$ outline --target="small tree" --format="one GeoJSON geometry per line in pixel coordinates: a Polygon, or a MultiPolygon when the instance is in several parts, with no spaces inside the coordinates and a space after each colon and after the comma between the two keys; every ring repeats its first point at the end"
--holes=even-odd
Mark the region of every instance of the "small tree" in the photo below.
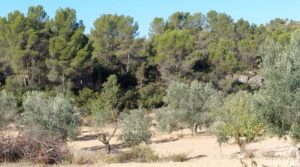
{"type": "Polygon", "coordinates": [[[151,123],[150,119],[146,117],[143,110],[139,109],[140,110],[132,110],[128,113],[124,113],[121,115],[120,126],[122,130],[122,134],[120,138],[124,143],[125,145],[130,146],[138,145],[142,142],[148,143],[149,142],[151,137],[151,133],[149,130],[151,123]]]}
{"type": "Polygon", "coordinates": [[[78,106],[81,110],[82,113],[86,115],[91,114],[90,111],[91,113],[90,109],[91,101],[95,99],[96,97],[96,93],[92,90],[88,88],[83,88],[83,89],[79,91],[79,95],[76,97],[76,101],[78,106]]]}
{"type": "Polygon", "coordinates": [[[218,120],[214,125],[213,131],[217,136],[218,141],[220,145],[224,142],[227,142],[229,138],[234,138],[240,148],[240,151],[242,155],[245,153],[245,144],[253,141],[257,135],[261,132],[263,128],[263,124],[259,121],[254,113],[253,108],[251,105],[252,95],[245,92],[239,92],[233,95],[230,95],[224,100],[223,104],[217,114],[218,120]]]}
{"type": "Polygon", "coordinates": [[[16,99],[13,95],[13,94],[8,93],[5,91],[1,91],[0,94],[0,130],[8,124],[14,117],[17,111],[17,103],[16,99]]]}
{"type": "Polygon", "coordinates": [[[103,101],[108,104],[111,108],[112,111],[117,109],[118,104],[120,96],[120,85],[118,83],[118,79],[116,75],[110,75],[107,79],[107,81],[103,84],[103,88],[101,92],[101,98],[103,98],[103,101]]]}
{"type": "Polygon", "coordinates": [[[55,136],[65,140],[69,137],[72,138],[79,134],[79,115],[74,107],[72,103],[68,98],[61,94],[56,95],[55,97],[51,97],[47,99],[42,92],[30,92],[26,94],[23,104],[24,112],[21,117],[21,121],[28,129],[33,130],[37,130],[48,135],[55,136]]]}
{"type": "MultiPolygon", "coordinates": [[[[197,129],[202,126],[210,124],[211,120],[210,113],[212,105],[211,106],[212,101],[216,100],[215,96],[219,96],[218,92],[212,88],[212,84],[205,84],[195,81],[193,81],[190,85],[183,83],[174,82],[169,85],[166,96],[165,96],[164,100],[167,105],[169,111],[172,116],[176,121],[176,122],[181,124],[192,129],[193,134],[197,134],[197,129]]],[[[158,119],[158,121],[165,121],[162,119],[158,119]]]]}
{"type": "Polygon", "coordinates": [[[91,111],[93,115],[93,123],[97,130],[99,134],[99,140],[105,145],[106,151],[108,154],[111,152],[111,148],[110,141],[114,135],[118,128],[118,124],[117,120],[118,118],[118,114],[119,114],[117,109],[120,97],[120,87],[117,80],[117,76],[116,75],[112,75],[107,78],[107,80],[103,85],[102,91],[101,91],[100,95],[96,99],[91,102],[91,111]],[[109,124],[114,124],[114,129],[112,133],[108,137],[107,133],[103,133],[103,129],[109,124]]]}

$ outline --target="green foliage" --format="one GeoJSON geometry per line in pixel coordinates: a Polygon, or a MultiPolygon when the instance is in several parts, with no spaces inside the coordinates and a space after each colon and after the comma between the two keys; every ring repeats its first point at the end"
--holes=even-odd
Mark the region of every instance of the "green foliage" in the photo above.
{"type": "Polygon", "coordinates": [[[163,85],[162,85],[159,83],[151,83],[139,89],[140,98],[139,102],[140,106],[145,108],[150,109],[161,107],[163,104],[163,98],[165,95],[165,91],[163,85]]]}
{"type": "Polygon", "coordinates": [[[9,122],[13,120],[14,117],[17,112],[17,103],[16,98],[13,96],[14,95],[3,90],[0,93],[0,129],[6,126],[9,122]]]}
{"type": "Polygon", "coordinates": [[[151,123],[150,119],[146,117],[143,110],[139,109],[140,110],[132,110],[131,109],[129,113],[122,113],[120,123],[120,125],[122,133],[120,137],[120,138],[123,142],[125,145],[130,146],[138,145],[143,142],[147,143],[149,142],[151,137],[151,133],[149,129],[151,125],[151,123]]]}
{"type": "Polygon", "coordinates": [[[260,111],[259,113],[261,120],[265,122],[268,126],[271,131],[280,136],[287,135],[291,135],[295,140],[299,140],[300,117],[299,114],[300,94],[299,90],[300,76],[300,62],[299,58],[300,50],[299,45],[300,37],[300,33],[298,32],[292,35],[292,37],[289,45],[285,47],[277,43],[271,42],[273,41],[265,43],[263,46],[260,53],[263,59],[261,72],[265,80],[265,85],[260,91],[257,95],[257,105],[260,111]]]}
{"type": "Polygon", "coordinates": [[[138,25],[132,17],[121,15],[104,14],[99,17],[94,23],[94,28],[91,32],[91,39],[93,42],[94,51],[93,53],[94,57],[98,60],[100,64],[107,68],[114,70],[125,70],[124,65],[128,63],[128,54],[132,57],[135,56],[139,49],[139,41],[133,39],[137,36],[138,25]],[[118,64],[121,63],[122,65],[118,64]]]}
{"type": "MultiPolygon", "coordinates": [[[[167,90],[167,93],[164,99],[165,103],[168,105],[168,109],[171,115],[170,119],[175,118],[176,122],[184,125],[191,128],[195,126],[200,126],[209,125],[211,121],[210,114],[212,107],[210,104],[218,98],[213,96],[219,96],[218,92],[212,88],[212,84],[206,84],[195,81],[193,81],[190,85],[183,83],[174,82],[170,84],[167,90]]],[[[174,127],[173,122],[175,121],[170,121],[171,125],[167,126],[161,126],[164,127],[174,127]]],[[[157,121],[165,121],[164,119],[160,119],[157,121]]],[[[196,131],[193,132],[196,133],[196,131]]]]}
{"type": "MultiPolygon", "coordinates": [[[[148,38],[138,38],[138,25],[131,16],[105,14],[100,16],[94,23],[94,27],[89,35],[85,35],[85,27],[82,21],[78,21],[74,9],[66,8],[57,10],[54,17],[50,18],[41,6],[29,7],[26,15],[19,11],[10,12],[6,17],[0,17],[0,88],[14,94],[14,100],[10,100],[12,104],[17,103],[18,111],[23,111],[22,104],[22,96],[29,91],[45,91],[45,97],[40,97],[41,104],[36,104],[37,107],[27,112],[26,108],[24,114],[35,112],[39,113],[57,111],[50,106],[51,97],[62,91],[70,97],[79,94],[75,99],[79,108],[86,114],[92,114],[99,126],[117,122],[118,114],[123,110],[133,109],[141,106],[150,109],[160,107],[164,104],[161,97],[165,96],[164,88],[169,86],[165,100],[167,107],[157,111],[159,126],[169,132],[180,128],[207,125],[211,125],[215,116],[209,111],[216,110],[220,104],[221,95],[206,85],[194,82],[190,85],[177,83],[169,85],[173,81],[180,81],[189,83],[195,79],[205,83],[210,82],[227,93],[232,93],[242,89],[249,90],[249,84],[241,85],[235,79],[229,80],[227,76],[232,75],[247,74],[249,70],[260,76],[259,67],[263,66],[261,72],[265,82],[257,96],[257,112],[260,119],[266,123],[272,131],[281,136],[288,134],[295,139],[299,139],[299,92],[299,68],[297,55],[299,51],[299,22],[290,20],[275,19],[264,25],[256,25],[242,19],[235,21],[227,14],[210,11],[205,15],[201,13],[175,12],[166,19],[158,17],[152,21],[148,38]],[[265,40],[274,42],[268,42],[259,49],[265,40]]],[[[220,141],[226,140],[228,135],[221,134],[220,141]]],[[[70,102],[62,102],[67,106],[70,102]]],[[[216,130],[223,132],[223,128],[216,130]]]]}
{"type": "Polygon", "coordinates": [[[233,137],[240,147],[242,144],[241,138],[245,138],[247,143],[252,142],[258,134],[262,132],[263,125],[257,118],[253,110],[252,103],[253,99],[252,95],[246,92],[241,91],[235,94],[229,96],[224,100],[223,104],[217,113],[218,117],[217,121],[212,128],[217,137],[219,143],[227,142],[228,139],[233,137]]]}
{"type": "Polygon", "coordinates": [[[217,137],[217,141],[219,144],[220,147],[222,143],[224,143],[228,142],[230,137],[230,133],[227,128],[225,123],[222,121],[217,121],[215,122],[214,122],[210,128],[210,131],[217,137]]]}
{"type": "Polygon", "coordinates": [[[229,39],[234,37],[234,23],[232,18],[224,13],[218,13],[215,11],[209,11],[207,14],[207,21],[209,25],[210,30],[218,37],[225,38],[229,39]]]}
{"type": "Polygon", "coordinates": [[[89,106],[93,119],[93,123],[96,128],[102,128],[109,124],[110,123],[116,123],[118,118],[118,110],[117,108],[120,103],[120,87],[117,81],[117,77],[116,75],[112,75],[107,78],[107,80],[103,85],[103,86],[102,90],[100,94],[90,101],[89,106]]]}
{"type": "Polygon", "coordinates": [[[209,59],[211,63],[215,68],[218,73],[232,73],[238,70],[239,69],[239,65],[237,57],[236,48],[235,43],[231,40],[224,39],[220,39],[217,43],[211,43],[208,48],[209,55],[209,59]]]}
{"type": "Polygon", "coordinates": [[[76,100],[79,108],[83,111],[81,112],[85,114],[89,114],[91,113],[90,108],[91,108],[90,106],[93,100],[96,98],[97,94],[92,90],[88,88],[83,88],[85,89],[80,90],[79,95],[78,95],[76,100]]]}
{"type": "Polygon", "coordinates": [[[122,109],[134,109],[138,107],[138,102],[139,96],[138,92],[134,89],[130,89],[132,90],[128,90],[124,93],[123,94],[119,101],[121,108],[122,109]]]}
{"type": "Polygon", "coordinates": [[[62,90],[65,91],[75,86],[71,84],[68,89],[67,83],[71,81],[75,76],[81,76],[84,69],[84,62],[88,60],[90,55],[88,48],[89,46],[88,40],[83,33],[84,33],[84,27],[81,23],[77,23],[76,16],[76,11],[73,9],[68,8],[57,10],[55,17],[51,22],[51,29],[53,34],[49,40],[49,58],[46,62],[49,72],[47,76],[50,81],[62,86],[62,90]]]}
{"type": "Polygon", "coordinates": [[[171,75],[179,77],[183,75],[183,73],[181,70],[183,63],[188,55],[192,53],[193,49],[194,39],[190,31],[186,30],[169,30],[154,39],[154,44],[157,54],[155,57],[155,61],[160,65],[160,71],[162,71],[162,78],[163,78],[167,81],[173,80],[171,75]]]}
{"type": "Polygon", "coordinates": [[[185,127],[186,126],[177,120],[177,116],[173,111],[166,107],[164,107],[157,109],[155,112],[155,118],[158,124],[158,128],[160,131],[164,131],[170,133],[174,131],[178,130],[185,127]]]}
{"type": "Polygon", "coordinates": [[[106,103],[110,106],[112,110],[116,109],[116,108],[118,105],[119,100],[120,96],[120,85],[118,83],[118,79],[116,75],[112,75],[108,77],[106,82],[103,84],[103,88],[100,95],[103,100],[106,103]]]}
{"type": "Polygon", "coordinates": [[[24,112],[21,117],[21,121],[22,125],[25,125],[26,130],[32,131],[36,130],[46,134],[47,135],[52,135],[58,137],[62,139],[67,139],[68,137],[73,138],[79,133],[79,115],[73,105],[71,100],[64,96],[60,94],[54,97],[46,98],[44,93],[39,92],[28,92],[25,97],[23,104],[24,112]]]}
{"type": "Polygon", "coordinates": [[[163,18],[154,18],[150,25],[150,30],[149,35],[152,36],[158,35],[163,33],[165,30],[165,23],[163,18]]]}

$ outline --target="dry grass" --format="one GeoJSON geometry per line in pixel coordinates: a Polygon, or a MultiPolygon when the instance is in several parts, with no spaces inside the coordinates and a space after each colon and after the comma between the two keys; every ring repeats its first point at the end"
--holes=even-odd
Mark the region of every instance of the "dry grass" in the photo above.
{"type": "Polygon", "coordinates": [[[87,164],[89,165],[97,163],[101,160],[103,156],[104,155],[97,152],[91,151],[75,151],[73,154],[71,161],[72,164],[83,165],[87,165],[87,164]]]}
{"type": "Polygon", "coordinates": [[[155,162],[159,160],[159,156],[149,147],[145,145],[140,145],[134,147],[127,151],[122,152],[118,154],[108,154],[92,151],[76,151],[74,152],[72,157],[71,164],[82,165],[103,164],[119,163],[138,162],[146,163],[147,162],[155,162]]]}
{"type": "Polygon", "coordinates": [[[28,162],[20,162],[16,163],[0,163],[0,166],[3,167],[44,167],[44,165],[30,163],[28,162]]]}
{"type": "Polygon", "coordinates": [[[126,151],[114,157],[114,161],[118,163],[135,162],[140,162],[144,163],[148,162],[155,162],[159,160],[159,156],[155,153],[155,151],[148,146],[143,144],[134,147],[128,151],[126,151]]]}
{"type": "Polygon", "coordinates": [[[163,161],[167,161],[178,162],[184,162],[188,160],[188,154],[184,153],[181,153],[177,154],[173,154],[163,158],[163,161]]]}

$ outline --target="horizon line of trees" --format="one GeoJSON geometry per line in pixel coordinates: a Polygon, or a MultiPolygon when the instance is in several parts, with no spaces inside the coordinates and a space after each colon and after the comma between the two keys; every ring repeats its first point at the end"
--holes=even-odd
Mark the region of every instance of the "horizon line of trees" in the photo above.
{"type": "Polygon", "coordinates": [[[77,20],[75,10],[70,8],[58,9],[54,17],[50,18],[42,6],[29,7],[27,14],[16,11],[10,13],[5,17],[0,17],[0,87],[20,95],[30,90],[52,90],[65,92],[70,91],[77,95],[84,88],[88,88],[94,91],[99,91],[109,75],[115,74],[123,91],[133,94],[140,94],[140,98],[149,108],[162,103],[157,102],[154,106],[142,97],[145,96],[161,94],[162,89],[172,81],[190,82],[196,80],[207,82],[212,82],[217,89],[230,93],[240,89],[249,89],[249,86],[241,86],[237,83],[226,80],[226,76],[236,74],[242,74],[248,71],[257,71],[261,58],[258,54],[259,47],[267,38],[285,45],[289,43],[290,35],[299,29],[300,25],[296,22],[291,20],[275,19],[266,25],[256,25],[242,19],[235,22],[229,15],[210,10],[207,14],[197,13],[191,14],[187,12],[175,12],[167,20],[159,17],[153,19],[149,32],[149,38],[138,38],[138,23],[130,16],[106,14],[102,15],[94,21],[94,26],[88,35],[84,34],[85,27],[82,21],[77,20]]]}

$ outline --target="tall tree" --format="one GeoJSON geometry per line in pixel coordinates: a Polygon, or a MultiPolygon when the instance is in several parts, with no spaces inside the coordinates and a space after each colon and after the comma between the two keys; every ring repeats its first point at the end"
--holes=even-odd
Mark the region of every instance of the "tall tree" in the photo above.
{"type": "Polygon", "coordinates": [[[94,28],[91,32],[91,39],[93,42],[94,49],[93,56],[105,67],[114,70],[119,70],[128,71],[127,69],[128,63],[132,57],[136,56],[136,49],[132,49],[137,45],[135,38],[137,34],[138,25],[132,17],[121,15],[116,15],[106,14],[108,15],[103,15],[94,22],[94,28]]]}
{"type": "Polygon", "coordinates": [[[45,76],[47,71],[45,65],[44,61],[48,54],[47,50],[48,44],[48,34],[46,28],[48,17],[42,6],[38,6],[34,7],[29,7],[28,12],[26,17],[18,11],[8,14],[7,18],[2,18],[0,22],[1,26],[0,34],[0,52],[2,53],[3,57],[2,57],[6,63],[3,63],[4,67],[3,67],[6,72],[8,78],[7,82],[11,84],[7,85],[18,85],[19,89],[26,88],[35,89],[45,87],[47,80],[45,76]]]}
{"type": "Polygon", "coordinates": [[[193,49],[194,39],[189,30],[173,30],[171,31],[167,31],[155,39],[154,44],[157,54],[155,58],[156,62],[158,63],[160,67],[160,71],[164,80],[168,82],[177,78],[178,77],[182,77],[184,73],[181,68],[182,68],[182,65],[188,56],[192,53],[193,49]]]}
{"type": "Polygon", "coordinates": [[[215,11],[209,11],[207,14],[207,20],[210,32],[212,32],[215,36],[216,37],[230,38],[230,39],[234,38],[234,23],[232,18],[224,13],[218,13],[215,11]]]}
{"type": "MultiPolygon", "coordinates": [[[[50,71],[47,76],[50,81],[56,85],[61,85],[64,91],[68,86],[67,84],[72,83],[72,81],[76,80],[76,77],[82,77],[80,73],[83,73],[84,71],[86,61],[90,58],[90,48],[89,44],[88,39],[84,34],[84,26],[81,21],[77,22],[75,10],[69,8],[57,10],[55,17],[51,22],[51,30],[52,34],[49,43],[49,49],[50,57],[47,61],[47,65],[50,71]]],[[[82,78],[79,80],[82,85],[82,78]]],[[[75,85],[71,86],[71,88],[75,85]]]]}

